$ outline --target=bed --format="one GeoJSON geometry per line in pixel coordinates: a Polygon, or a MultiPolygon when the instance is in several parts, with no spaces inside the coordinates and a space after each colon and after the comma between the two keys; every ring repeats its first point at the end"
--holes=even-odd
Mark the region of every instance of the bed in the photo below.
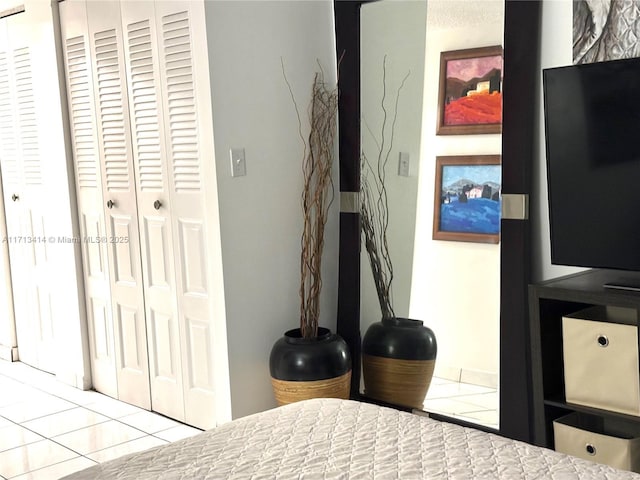
{"type": "Polygon", "coordinates": [[[640,475],[615,469],[482,431],[370,404],[347,400],[329,399],[315,399],[296,403],[239,419],[193,437],[138,453],[131,454],[69,475],[64,480],[135,479],[334,479],[543,479],[640,479],[640,475]]]}

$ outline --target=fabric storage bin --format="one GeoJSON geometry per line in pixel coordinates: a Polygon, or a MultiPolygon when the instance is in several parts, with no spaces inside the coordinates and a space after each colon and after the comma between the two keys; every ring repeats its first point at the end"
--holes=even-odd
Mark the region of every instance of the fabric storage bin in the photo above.
{"type": "Polygon", "coordinates": [[[581,413],[575,412],[553,421],[553,426],[556,451],[599,463],[606,464],[621,469],[640,472],[640,425],[626,422],[619,420],[605,419],[581,413]]]}
{"type": "Polygon", "coordinates": [[[632,309],[594,307],[562,317],[562,327],[565,397],[567,402],[634,415],[640,415],[640,379],[638,357],[638,337],[636,325],[617,323],[611,323],[611,320],[624,321],[628,323],[635,323],[636,311],[632,309]]]}

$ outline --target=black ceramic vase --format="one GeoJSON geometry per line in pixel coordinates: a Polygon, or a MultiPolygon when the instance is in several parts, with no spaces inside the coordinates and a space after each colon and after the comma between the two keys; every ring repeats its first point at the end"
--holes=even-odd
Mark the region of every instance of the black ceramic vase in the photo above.
{"type": "Polygon", "coordinates": [[[330,329],[319,327],[317,337],[306,339],[301,336],[301,332],[299,328],[287,331],[274,345],[271,351],[269,363],[272,384],[276,400],[279,405],[283,405],[311,398],[349,398],[351,377],[351,358],[347,344],[339,335],[331,333],[330,329]]]}
{"type": "Polygon", "coordinates": [[[363,357],[363,373],[366,397],[392,404],[421,409],[433,375],[437,353],[437,344],[434,332],[424,325],[422,321],[404,318],[390,318],[372,324],[367,330],[363,339],[362,349],[363,357]]]}

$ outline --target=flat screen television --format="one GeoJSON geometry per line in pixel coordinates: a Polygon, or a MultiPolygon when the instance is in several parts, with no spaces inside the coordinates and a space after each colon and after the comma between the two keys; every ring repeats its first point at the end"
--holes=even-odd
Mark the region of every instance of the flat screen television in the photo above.
{"type": "Polygon", "coordinates": [[[633,271],[640,271],[640,58],[630,59],[543,69],[543,83],[547,173],[550,217],[551,259],[553,264],[633,271]]]}

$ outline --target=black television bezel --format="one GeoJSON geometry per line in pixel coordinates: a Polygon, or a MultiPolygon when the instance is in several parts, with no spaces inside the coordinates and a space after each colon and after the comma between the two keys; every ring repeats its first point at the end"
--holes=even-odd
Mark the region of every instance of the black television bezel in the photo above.
{"type": "MultiPolygon", "coordinates": [[[[579,71],[585,69],[601,69],[606,72],[613,71],[623,64],[632,64],[637,67],[639,88],[640,90],[640,58],[631,58],[583,64],[569,65],[545,68],[542,71],[543,114],[544,124],[545,161],[546,171],[547,193],[549,220],[549,233],[551,265],[558,265],[575,267],[605,269],[615,272],[624,271],[628,273],[638,273],[638,282],[634,281],[633,277],[625,276],[625,282],[615,280],[604,285],[609,288],[617,288],[628,290],[640,291],[640,260],[635,264],[622,264],[616,261],[606,262],[593,261],[590,257],[580,261],[567,261],[563,257],[559,258],[554,239],[554,206],[551,176],[553,172],[549,141],[549,123],[548,112],[547,75],[552,72],[563,70],[579,71]]],[[[639,142],[640,140],[640,128],[639,130],[639,142]]]]}

